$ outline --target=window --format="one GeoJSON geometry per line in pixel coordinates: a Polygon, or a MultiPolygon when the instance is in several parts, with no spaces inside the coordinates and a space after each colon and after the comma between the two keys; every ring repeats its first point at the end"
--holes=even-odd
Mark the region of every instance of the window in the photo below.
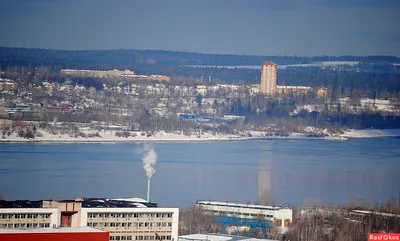
{"type": "Polygon", "coordinates": [[[172,227],[172,222],[168,222],[168,227],[172,227]]]}
{"type": "Polygon", "coordinates": [[[172,213],[168,213],[167,216],[169,218],[173,217],[172,216],[172,213]]]}
{"type": "Polygon", "coordinates": [[[47,223],[43,226],[48,227],[50,227],[50,225],[51,224],[47,223]]]}
{"type": "Polygon", "coordinates": [[[168,240],[171,240],[171,236],[166,236],[167,241],[168,240]]]}
{"type": "Polygon", "coordinates": [[[111,223],[110,224],[111,227],[115,227],[116,225],[117,224],[113,222],[111,223]]]}

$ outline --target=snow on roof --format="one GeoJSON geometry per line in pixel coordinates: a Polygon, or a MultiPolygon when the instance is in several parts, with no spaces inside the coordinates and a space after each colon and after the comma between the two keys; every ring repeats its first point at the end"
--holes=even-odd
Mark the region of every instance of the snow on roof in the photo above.
{"type": "Polygon", "coordinates": [[[101,232],[107,232],[105,231],[89,227],[73,227],[75,228],[67,227],[63,227],[61,228],[42,228],[22,229],[0,229],[0,233],[82,233],[101,232]]]}
{"type": "Polygon", "coordinates": [[[115,199],[111,199],[109,200],[122,201],[132,202],[143,203],[147,203],[147,201],[141,198],[113,198],[115,199]]]}
{"type": "Polygon", "coordinates": [[[147,206],[141,203],[134,203],[133,204],[137,206],[135,207],[142,208],[147,208],[147,206]]]}
{"type": "Polygon", "coordinates": [[[202,241],[276,241],[278,240],[264,239],[259,239],[251,238],[240,236],[227,235],[207,234],[192,234],[190,235],[179,236],[177,241],[181,240],[185,240],[202,241]]]}
{"type": "Polygon", "coordinates": [[[241,204],[225,202],[221,202],[205,201],[198,201],[197,204],[214,205],[223,206],[238,207],[249,208],[266,209],[272,209],[276,210],[279,209],[283,209],[283,207],[277,207],[269,206],[257,205],[245,204],[241,204]]]}

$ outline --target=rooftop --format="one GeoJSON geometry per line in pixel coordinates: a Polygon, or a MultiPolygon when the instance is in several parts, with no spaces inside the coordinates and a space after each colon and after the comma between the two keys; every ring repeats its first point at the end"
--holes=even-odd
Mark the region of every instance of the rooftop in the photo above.
{"type": "Polygon", "coordinates": [[[83,233],[102,232],[107,232],[102,230],[101,230],[90,227],[73,227],[75,228],[67,227],[63,227],[61,228],[44,228],[24,229],[0,229],[0,233],[49,233],[83,233]]]}
{"type": "Polygon", "coordinates": [[[260,209],[273,210],[288,209],[285,207],[281,207],[267,206],[261,205],[243,204],[234,203],[224,202],[206,201],[197,201],[196,204],[210,205],[219,206],[239,207],[242,208],[249,208],[260,209]]]}
{"type": "Polygon", "coordinates": [[[279,240],[264,239],[260,239],[252,238],[241,236],[226,235],[216,234],[190,234],[192,235],[188,235],[180,236],[178,237],[178,241],[277,241],[279,240]]]}
{"type": "Polygon", "coordinates": [[[43,201],[68,202],[81,202],[83,208],[100,208],[102,207],[107,208],[128,207],[133,208],[131,207],[142,208],[153,207],[157,207],[157,203],[150,203],[143,199],[139,198],[114,198],[116,199],[108,198],[81,198],[74,200],[39,200],[35,201],[27,200],[20,200],[8,201],[0,200],[0,208],[43,208],[43,201]]]}

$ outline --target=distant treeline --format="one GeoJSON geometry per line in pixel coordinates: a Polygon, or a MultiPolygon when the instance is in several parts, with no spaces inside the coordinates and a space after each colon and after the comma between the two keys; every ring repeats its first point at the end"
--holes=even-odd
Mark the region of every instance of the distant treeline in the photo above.
{"type": "Polygon", "coordinates": [[[314,57],[298,56],[261,56],[239,55],[207,54],[172,51],[150,50],[82,50],[76,51],[37,49],[0,47],[0,54],[1,68],[4,69],[8,66],[18,65],[19,66],[38,66],[43,65],[52,67],[54,71],[58,71],[62,68],[97,69],[124,68],[132,69],[144,67],[140,64],[165,65],[169,66],[190,65],[208,65],[231,66],[260,65],[264,61],[273,61],[280,65],[299,64],[304,64],[325,61],[359,61],[365,63],[400,63],[399,57],[389,56],[318,56],[314,57]]]}

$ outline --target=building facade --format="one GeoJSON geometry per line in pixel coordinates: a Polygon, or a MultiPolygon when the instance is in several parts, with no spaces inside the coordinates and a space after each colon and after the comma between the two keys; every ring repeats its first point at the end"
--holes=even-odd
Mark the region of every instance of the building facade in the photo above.
{"type": "Polygon", "coordinates": [[[90,227],[110,232],[110,240],[177,240],[179,216],[179,208],[157,208],[156,204],[148,203],[144,200],[136,199],[126,200],[114,199],[77,199],[75,200],[49,201],[0,201],[0,228],[13,229],[27,229],[65,227],[90,227]]]}
{"type": "Polygon", "coordinates": [[[261,70],[261,79],[260,92],[263,94],[272,95],[276,93],[277,77],[277,64],[276,64],[272,62],[263,62],[261,70]]]}

